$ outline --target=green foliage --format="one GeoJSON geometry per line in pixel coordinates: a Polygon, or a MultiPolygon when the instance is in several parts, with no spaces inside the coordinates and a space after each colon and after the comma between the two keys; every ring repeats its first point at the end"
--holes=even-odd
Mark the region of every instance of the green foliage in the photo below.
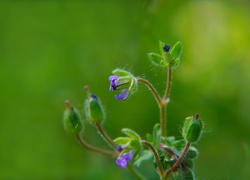
{"type": "Polygon", "coordinates": [[[115,75],[123,77],[129,76],[129,77],[133,76],[130,72],[122,69],[116,68],[118,69],[116,69],[111,72],[115,75]]]}
{"type": "Polygon", "coordinates": [[[138,141],[141,139],[139,135],[134,131],[131,129],[127,128],[123,128],[121,131],[125,134],[131,138],[135,140],[139,140],[138,141]]]}
{"type": "Polygon", "coordinates": [[[149,160],[153,158],[153,156],[152,152],[148,150],[146,150],[142,151],[142,152],[139,157],[139,158],[136,159],[133,164],[138,167],[140,166],[143,161],[145,161],[149,160]]]}
{"type": "Polygon", "coordinates": [[[133,138],[125,137],[119,137],[114,140],[114,141],[116,144],[125,146],[129,144],[132,139],[133,138]]]}
{"type": "Polygon", "coordinates": [[[183,51],[183,47],[181,43],[179,42],[178,42],[171,48],[170,53],[170,58],[171,58],[169,62],[171,68],[175,68],[179,65],[181,56],[182,56],[183,51]]]}
{"type": "MultiPolygon", "coordinates": [[[[179,38],[184,46],[183,60],[179,70],[174,72],[175,81],[171,93],[172,97],[169,108],[168,119],[175,119],[168,123],[169,135],[181,136],[180,129],[184,117],[191,112],[202,112],[202,117],[206,120],[206,136],[199,147],[201,156],[194,170],[199,175],[200,179],[228,178],[237,179],[249,179],[249,156],[242,154],[245,144],[249,146],[250,129],[249,110],[249,76],[250,57],[249,48],[250,36],[249,32],[250,26],[248,22],[250,16],[249,1],[147,1],[111,1],[107,2],[99,1],[95,3],[88,1],[37,1],[33,3],[26,1],[0,1],[0,22],[1,26],[0,35],[1,102],[0,153],[0,179],[25,179],[29,177],[35,179],[68,179],[117,179],[117,173],[121,179],[133,179],[133,175],[121,170],[114,174],[114,161],[97,159],[96,154],[84,151],[71,139],[65,133],[59,124],[62,118],[63,101],[68,97],[78,110],[82,109],[82,85],[89,84],[105,104],[107,116],[107,129],[119,129],[130,124],[132,129],[138,129],[143,134],[150,132],[158,114],[157,106],[146,90],[141,90],[132,101],[118,104],[122,107],[127,106],[120,111],[114,111],[118,103],[112,99],[113,95],[108,93],[107,80],[110,70],[117,66],[131,68],[138,75],[145,75],[152,83],[156,82],[156,88],[161,94],[163,85],[159,83],[166,79],[158,74],[164,74],[165,70],[152,67],[147,59],[146,53],[155,48],[155,43],[159,38],[164,42],[172,44],[179,38]],[[56,167],[51,168],[54,163],[56,167]]],[[[149,179],[156,179],[157,175],[148,173],[151,167],[144,166],[140,170],[146,173],[149,179]]],[[[93,135],[87,137],[90,142],[98,143],[102,140],[93,135]]],[[[120,130],[110,132],[112,137],[119,136],[120,130]]]]}
{"type": "Polygon", "coordinates": [[[168,65],[164,60],[162,56],[156,53],[148,53],[149,58],[154,64],[162,66],[168,66],[168,65]]]}

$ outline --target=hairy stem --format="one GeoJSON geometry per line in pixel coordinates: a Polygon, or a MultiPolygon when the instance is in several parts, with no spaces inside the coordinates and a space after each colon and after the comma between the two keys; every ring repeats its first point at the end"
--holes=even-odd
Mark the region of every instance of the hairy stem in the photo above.
{"type": "Polygon", "coordinates": [[[184,149],[179,157],[179,158],[166,172],[166,176],[167,176],[181,163],[187,152],[191,144],[192,143],[187,142],[184,149]]]}
{"type": "Polygon", "coordinates": [[[98,130],[98,131],[103,138],[109,145],[115,149],[117,148],[117,146],[113,141],[107,134],[103,128],[101,124],[102,123],[97,123],[95,124],[98,130]]]}
{"type": "Polygon", "coordinates": [[[150,149],[153,153],[156,160],[157,166],[158,164],[161,179],[164,179],[165,175],[163,174],[165,174],[161,163],[160,160],[159,156],[157,152],[157,151],[152,144],[147,141],[143,140],[141,140],[141,144],[142,144],[150,148],[150,149]]]}
{"type": "Polygon", "coordinates": [[[160,112],[160,118],[161,132],[162,136],[166,137],[167,135],[167,124],[166,126],[167,118],[167,114],[166,116],[167,108],[167,104],[168,100],[171,87],[172,75],[172,71],[171,67],[168,67],[168,71],[166,87],[165,93],[161,101],[160,112]]]}
{"type": "Polygon", "coordinates": [[[167,146],[163,144],[159,144],[159,148],[165,151],[170,155],[172,156],[176,156],[175,152],[172,150],[167,146]]]}
{"type": "Polygon", "coordinates": [[[137,81],[143,83],[150,89],[156,100],[159,106],[161,105],[161,99],[159,95],[156,90],[150,82],[143,78],[141,78],[137,77],[137,81]]]}
{"type": "Polygon", "coordinates": [[[106,150],[98,148],[89,144],[85,141],[84,140],[81,135],[82,134],[78,133],[77,136],[78,141],[87,149],[101,154],[114,157],[114,158],[118,157],[118,153],[111,151],[106,150]]]}
{"type": "Polygon", "coordinates": [[[168,71],[167,80],[165,94],[163,98],[163,100],[167,101],[167,99],[168,99],[171,87],[172,77],[172,71],[171,67],[168,67],[168,71]]]}
{"type": "Polygon", "coordinates": [[[160,107],[160,124],[161,132],[161,136],[165,137],[167,135],[166,130],[166,104],[162,104],[160,107]]]}

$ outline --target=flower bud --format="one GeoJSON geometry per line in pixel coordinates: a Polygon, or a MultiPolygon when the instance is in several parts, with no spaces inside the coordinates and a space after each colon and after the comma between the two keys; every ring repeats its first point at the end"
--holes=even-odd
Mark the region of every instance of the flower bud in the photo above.
{"type": "Polygon", "coordinates": [[[83,129],[83,123],[79,113],[72,105],[71,107],[68,101],[66,101],[66,109],[63,116],[63,124],[64,128],[67,133],[71,133],[76,134],[80,133],[83,129]]]}
{"type": "Polygon", "coordinates": [[[188,150],[185,156],[185,158],[193,159],[197,157],[199,153],[197,149],[195,147],[191,146],[188,150]]]}
{"type": "Polygon", "coordinates": [[[185,166],[191,169],[193,168],[194,164],[192,159],[185,159],[181,162],[184,163],[185,166]]]}
{"type": "Polygon", "coordinates": [[[93,94],[90,94],[87,87],[85,87],[86,92],[87,90],[88,96],[88,97],[86,101],[85,102],[85,110],[87,118],[91,123],[99,123],[103,122],[104,118],[104,112],[103,107],[97,96],[93,94]]]}
{"type": "Polygon", "coordinates": [[[194,180],[195,178],[195,176],[192,170],[188,168],[182,171],[182,178],[180,179],[190,180],[194,180]]]}
{"type": "Polygon", "coordinates": [[[199,116],[197,114],[196,118],[192,117],[187,117],[185,121],[182,133],[185,140],[190,143],[194,143],[198,141],[201,136],[203,127],[203,125],[200,119],[199,120],[199,116]]]}

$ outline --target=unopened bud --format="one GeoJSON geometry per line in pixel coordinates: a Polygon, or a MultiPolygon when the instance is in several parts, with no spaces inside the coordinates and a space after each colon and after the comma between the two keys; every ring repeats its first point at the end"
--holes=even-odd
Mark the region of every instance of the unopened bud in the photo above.
{"type": "Polygon", "coordinates": [[[193,168],[194,164],[192,159],[185,159],[181,162],[184,163],[185,166],[191,169],[193,168]]]}
{"type": "Polygon", "coordinates": [[[191,146],[188,150],[185,156],[185,158],[194,159],[198,156],[199,152],[198,151],[195,147],[191,146]]]}
{"type": "Polygon", "coordinates": [[[85,109],[87,118],[90,122],[95,124],[97,123],[101,123],[104,119],[104,111],[102,105],[97,96],[93,94],[89,94],[89,96],[86,101],[85,104],[85,109]]]}
{"type": "Polygon", "coordinates": [[[194,180],[195,178],[195,176],[193,172],[190,168],[188,168],[182,171],[182,178],[180,179],[190,180],[194,180]]]}
{"type": "Polygon", "coordinates": [[[83,123],[79,113],[72,105],[71,107],[68,101],[66,101],[66,109],[63,116],[63,124],[64,128],[67,133],[71,133],[76,134],[80,133],[83,129],[83,123]]]}
{"type": "Polygon", "coordinates": [[[199,116],[197,114],[196,118],[192,117],[187,117],[184,124],[183,131],[182,133],[185,140],[190,143],[194,143],[198,141],[201,136],[203,127],[203,125],[200,119],[199,120],[199,116]]]}

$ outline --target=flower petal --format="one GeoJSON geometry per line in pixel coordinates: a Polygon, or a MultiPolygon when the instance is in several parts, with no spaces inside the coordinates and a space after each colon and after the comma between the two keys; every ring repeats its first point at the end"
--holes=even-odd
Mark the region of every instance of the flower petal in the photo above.
{"type": "Polygon", "coordinates": [[[128,152],[130,153],[124,154],[123,154],[119,157],[118,158],[116,161],[116,164],[121,167],[124,168],[126,168],[128,162],[132,159],[133,155],[133,151],[128,152]]]}
{"type": "Polygon", "coordinates": [[[113,75],[109,77],[110,85],[109,90],[111,91],[116,90],[116,89],[118,85],[118,80],[119,76],[113,75]]]}
{"type": "Polygon", "coordinates": [[[128,96],[129,95],[129,91],[125,89],[124,90],[123,89],[119,95],[115,95],[115,98],[118,100],[125,100],[128,96]]]}

